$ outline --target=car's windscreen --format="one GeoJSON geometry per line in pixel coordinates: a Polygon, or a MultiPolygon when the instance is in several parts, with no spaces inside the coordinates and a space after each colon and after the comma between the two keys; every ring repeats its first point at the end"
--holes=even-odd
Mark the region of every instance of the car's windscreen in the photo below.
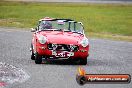
{"type": "Polygon", "coordinates": [[[40,30],[61,30],[68,31],[72,32],[83,33],[83,28],[82,24],[78,23],[79,22],[69,21],[61,20],[58,20],[54,21],[41,21],[39,25],[41,26],[39,26],[40,30]]]}

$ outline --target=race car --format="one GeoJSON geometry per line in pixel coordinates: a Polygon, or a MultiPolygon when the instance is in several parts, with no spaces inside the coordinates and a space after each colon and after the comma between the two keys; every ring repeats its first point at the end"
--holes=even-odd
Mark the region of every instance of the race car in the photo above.
{"type": "Polygon", "coordinates": [[[49,61],[56,60],[60,60],[65,59],[78,64],[85,65],[87,64],[87,58],[89,55],[89,42],[84,33],[84,28],[82,22],[78,22],[70,19],[64,19],[52,18],[46,17],[44,18],[39,20],[38,25],[36,28],[32,28],[31,32],[33,32],[33,34],[30,51],[31,53],[31,58],[33,61],[34,59],[36,64],[41,64],[43,60],[51,60],[49,61]]]}

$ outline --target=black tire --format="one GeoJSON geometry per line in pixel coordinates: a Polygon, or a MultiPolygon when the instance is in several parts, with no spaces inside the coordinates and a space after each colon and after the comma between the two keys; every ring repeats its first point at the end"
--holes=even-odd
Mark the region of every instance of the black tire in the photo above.
{"type": "Polygon", "coordinates": [[[77,64],[82,65],[86,65],[87,63],[87,58],[78,58],[76,61],[77,64]]]}
{"type": "Polygon", "coordinates": [[[42,57],[37,53],[35,53],[35,63],[37,64],[41,64],[42,62],[42,57]]]}
{"type": "Polygon", "coordinates": [[[30,49],[31,55],[31,60],[35,60],[35,56],[33,50],[33,45],[31,43],[31,51],[30,49]]]}
{"type": "Polygon", "coordinates": [[[84,58],[80,60],[80,64],[82,65],[86,65],[87,63],[87,58],[84,58]]]}

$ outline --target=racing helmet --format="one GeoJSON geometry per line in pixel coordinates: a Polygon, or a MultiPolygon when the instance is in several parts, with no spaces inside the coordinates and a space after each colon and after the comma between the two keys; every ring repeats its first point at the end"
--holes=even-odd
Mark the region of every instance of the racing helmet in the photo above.
{"type": "Polygon", "coordinates": [[[41,25],[43,29],[51,29],[52,28],[52,24],[51,21],[42,21],[41,25]]]}

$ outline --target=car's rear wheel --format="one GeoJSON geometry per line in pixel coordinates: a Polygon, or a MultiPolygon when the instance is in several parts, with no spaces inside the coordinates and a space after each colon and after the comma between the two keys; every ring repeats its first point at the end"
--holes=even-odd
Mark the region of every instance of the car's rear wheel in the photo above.
{"type": "Polygon", "coordinates": [[[35,60],[35,56],[33,50],[33,45],[31,43],[30,53],[31,51],[31,60],[35,60]]]}
{"type": "Polygon", "coordinates": [[[35,63],[37,64],[41,64],[42,62],[42,56],[41,56],[37,53],[35,53],[35,63]]]}

